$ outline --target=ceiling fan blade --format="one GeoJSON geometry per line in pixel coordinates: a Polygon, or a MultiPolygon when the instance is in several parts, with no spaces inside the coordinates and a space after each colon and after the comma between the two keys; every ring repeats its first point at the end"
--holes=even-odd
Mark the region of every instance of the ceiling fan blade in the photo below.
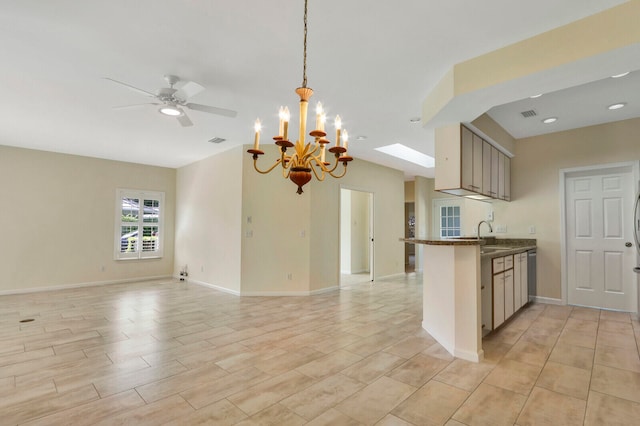
{"type": "Polygon", "coordinates": [[[205,90],[205,88],[197,83],[190,81],[181,86],[175,94],[180,99],[186,100],[205,90]]]}
{"type": "Polygon", "coordinates": [[[107,77],[103,77],[103,78],[124,86],[130,89],[140,93],[146,96],[156,97],[156,95],[155,94],[136,87],[120,81],[107,77]]]}
{"type": "Polygon", "coordinates": [[[221,108],[206,105],[189,103],[183,105],[190,109],[204,112],[229,117],[236,117],[237,112],[232,110],[221,108]]]}
{"type": "Polygon", "coordinates": [[[133,109],[150,105],[161,105],[161,103],[143,103],[141,104],[135,104],[116,106],[112,107],[112,109],[117,110],[129,109],[133,109]]]}
{"type": "Polygon", "coordinates": [[[193,125],[193,123],[189,118],[184,111],[181,110],[182,114],[176,117],[180,124],[184,127],[188,127],[193,125]]]}

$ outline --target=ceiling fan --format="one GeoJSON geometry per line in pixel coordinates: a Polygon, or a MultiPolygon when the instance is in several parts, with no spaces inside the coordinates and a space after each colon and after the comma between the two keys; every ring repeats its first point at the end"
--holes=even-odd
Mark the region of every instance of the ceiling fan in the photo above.
{"type": "Polygon", "coordinates": [[[160,106],[158,110],[162,114],[175,117],[183,127],[193,126],[193,123],[185,113],[184,108],[229,117],[235,117],[238,113],[232,110],[206,105],[187,102],[189,98],[206,89],[203,86],[191,81],[184,82],[178,90],[174,86],[181,81],[176,75],[165,75],[164,77],[169,87],[161,88],[154,93],[136,87],[131,85],[111,78],[105,77],[105,79],[121,85],[149,97],[155,98],[157,102],[129,105],[114,107],[114,109],[125,109],[138,107],[148,105],[155,105],[160,106]]]}

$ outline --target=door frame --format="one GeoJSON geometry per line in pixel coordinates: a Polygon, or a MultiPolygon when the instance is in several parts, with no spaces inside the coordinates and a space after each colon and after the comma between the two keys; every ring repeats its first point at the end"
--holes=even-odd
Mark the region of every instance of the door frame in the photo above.
{"type": "MultiPolygon", "coordinates": [[[[375,194],[373,191],[354,186],[344,185],[340,184],[340,195],[342,190],[356,191],[368,194],[369,225],[368,223],[369,235],[369,281],[373,282],[375,278],[375,239],[374,237],[375,233],[374,222],[375,224],[374,212],[375,194]]],[[[339,243],[338,264],[338,268],[339,286],[341,286],[341,281],[340,277],[342,273],[341,268],[341,261],[342,243],[339,243]]],[[[338,241],[342,241],[340,237],[342,231],[340,222],[339,220],[338,233],[338,241]]],[[[340,206],[339,211],[340,216],[343,208],[341,201],[342,197],[340,196],[338,201],[340,206]]]]}
{"type": "Polygon", "coordinates": [[[560,169],[559,177],[560,212],[561,218],[560,222],[561,246],[560,254],[561,258],[561,302],[564,306],[568,304],[568,267],[567,238],[566,233],[567,229],[566,214],[566,179],[575,174],[587,172],[599,172],[603,173],[609,170],[613,172],[618,171],[631,171],[632,175],[634,193],[632,197],[639,192],[640,166],[640,161],[629,161],[631,162],[610,163],[560,169]]]}

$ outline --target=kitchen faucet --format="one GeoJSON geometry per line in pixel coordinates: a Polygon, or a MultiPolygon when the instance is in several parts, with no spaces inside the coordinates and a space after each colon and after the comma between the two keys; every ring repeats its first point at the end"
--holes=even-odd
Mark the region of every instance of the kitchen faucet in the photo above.
{"type": "Polygon", "coordinates": [[[477,239],[480,240],[480,227],[482,223],[484,223],[488,225],[491,233],[493,232],[492,226],[491,225],[488,221],[484,220],[483,220],[479,222],[477,228],[477,239]]]}

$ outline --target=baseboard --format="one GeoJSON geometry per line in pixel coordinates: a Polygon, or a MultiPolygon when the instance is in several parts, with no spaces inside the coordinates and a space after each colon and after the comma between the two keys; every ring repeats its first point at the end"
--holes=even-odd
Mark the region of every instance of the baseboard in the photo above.
{"type": "Polygon", "coordinates": [[[273,296],[271,297],[309,296],[316,295],[333,291],[339,290],[339,286],[330,287],[311,291],[291,291],[255,292],[241,292],[241,296],[273,296]]]}
{"type": "Polygon", "coordinates": [[[555,305],[565,305],[561,299],[551,298],[539,296],[529,296],[529,301],[536,303],[541,303],[555,305]]]}
{"type": "Polygon", "coordinates": [[[283,297],[294,296],[311,296],[339,290],[338,286],[329,287],[311,291],[293,291],[287,292],[277,291],[269,292],[271,291],[245,292],[233,290],[220,286],[197,280],[188,279],[186,282],[206,287],[238,296],[263,297],[278,297],[285,296],[283,297]]]}
{"type": "Polygon", "coordinates": [[[186,279],[185,282],[198,285],[209,288],[226,293],[238,296],[240,296],[240,292],[233,290],[220,286],[205,282],[191,279],[186,279]]]}
{"type": "Polygon", "coordinates": [[[65,285],[59,285],[47,287],[37,287],[24,289],[0,290],[0,295],[8,295],[23,294],[71,289],[87,287],[92,287],[106,285],[121,284],[158,280],[172,280],[173,276],[167,275],[169,276],[158,276],[146,277],[132,278],[117,280],[110,280],[81,283],[65,285]]]}

